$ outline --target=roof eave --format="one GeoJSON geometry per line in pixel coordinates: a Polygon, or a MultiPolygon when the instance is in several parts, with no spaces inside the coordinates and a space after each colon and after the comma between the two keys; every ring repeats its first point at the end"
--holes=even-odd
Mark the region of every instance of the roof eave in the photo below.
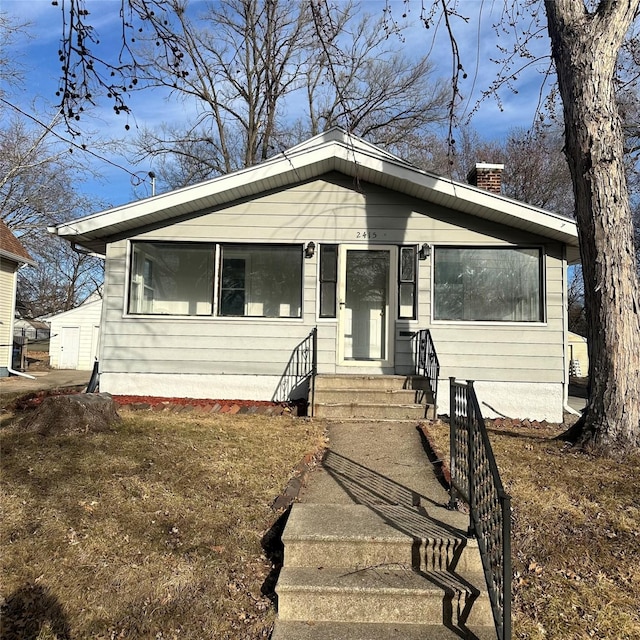
{"type": "Polygon", "coordinates": [[[262,192],[308,180],[334,170],[427,201],[472,215],[527,230],[532,233],[577,247],[577,230],[573,221],[562,216],[421,170],[362,141],[349,137],[339,140],[334,134],[329,141],[318,136],[316,144],[303,144],[260,164],[195,185],[118,207],[83,218],[58,225],[50,231],[97,252],[104,253],[110,237],[124,234],[137,228],[218,207],[242,198],[252,197],[262,192]]]}
{"type": "Polygon", "coordinates": [[[20,265],[37,266],[37,262],[30,258],[26,258],[17,254],[0,249],[0,256],[4,259],[9,260],[16,263],[20,265]]]}

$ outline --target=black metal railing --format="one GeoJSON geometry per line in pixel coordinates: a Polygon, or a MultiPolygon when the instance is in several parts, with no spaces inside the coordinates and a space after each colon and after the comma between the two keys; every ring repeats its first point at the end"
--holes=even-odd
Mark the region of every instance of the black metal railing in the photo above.
{"type": "Polygon", "coordinates": [[[313,415],[313,411],[315,395],[315,380],[317,372],[317,327],[314,327],[308,336],[294,348],[291,355],[274,396],[274,400],[280,402],[296,399],[296,392],[308,383],[308,399],[310,411],[308,415],[313,415]]]}
{"type": "Polygon", "coordinates": [[[437,407],[437,391],[440,366],[434,343],[429,329],[421,329],[415,335],[415,353],[416,375],[425,377],[428,380],[433,397],[433,404],[437,407]]]}
{"type": "Polygon", "coordinates": [[[497,631],[500,640],[511,640],[511,498],[504,490],[472,381],[460,382],[450,377],[450,432],[451,506],[454,506],[459,496],[466,501],[470,510],[470,531],[477,537],[497,631]]]}

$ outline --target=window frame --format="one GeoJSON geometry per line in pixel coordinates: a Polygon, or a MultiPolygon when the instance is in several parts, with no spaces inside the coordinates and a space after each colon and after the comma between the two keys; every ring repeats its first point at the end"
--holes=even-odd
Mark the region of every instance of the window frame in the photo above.
{"type": "MultiPolygon", "coordinates": [[[[162,239],[151,240],[141,239],[129,239],[128,244],[128,261],[125,285],[126,295],[125,295],[123,316],[134,318],[142,317],[151,318],[182,318],[193,319],[210,318],[213,314],[174,314],[158,312],[143,312],[131,311],[132,295],[131,297],[133,271],[135,262],[135,251],[136,245],[172,245],[176,247],[196,246],[201,249],[205,247],[210,251],[212,263],[212,277],[215,278],[215,262],[214,243],[198,241],[174,241],[162,239]]],[[[156,288],[154,271],[158,258],[145,252],[143,261],[148,261],[152,268],[152,287],[140,283],[143,296],[146,289],[155,292],[156,288]]],[[[209,302],[213,312],[214,292],[212,287],[209,302]]],[[[144,304],[144,298],[140,301],[144,304]]]]}
{"type": "MultiPolygon", "coordinates": [[[[238,321],[247,320],[278,321],[301,321],[304,317],[304,243],[288,243],[276,242],[272,243],[250,242],[216,242],[219,253],[218,270],[214,275],[217,305],[211,317],[222,320],[234,320],[238,321]],[[242,257],[245,261],[245,266],[250,265],[253,259],[251,248],[263,248],[267,249],[280,248],[298,248],[300,274],[300,310],[299,315],[293,316],[237,315],[220,315],[219,310],[222,279],[222,267],[224,260],[224,250],[229,247],[234,248],[243,248],[242,257]]],[[[247,283],[245,274],[245,310],[252,300],[247,301],[246,292],[251,292],[251,283],[247,283]]]]}
{"type": "Polygon", "coordinates": [[[398,294],[397,297],[397,319],[402,320],[417,320],[418,299],[418,271],[419,267],[418,260],[418,245],[399,245],[398,250],[397,283],[398,294]],[[403,284],[413,285],[413,297],[412,312],[410,316],[402,315],[401,308],[402,308],[401,299],[401,289],[403,284]],[[402,271],[403,264],[402,259],[404,250],[412,250],[413,254],[413,279],[404,279],[402,271]]]}
{"type": "Polygon", "coordinates": [[[318,252],[318,271],[317,282],[318,280],[317,295],[318,300],[317,307],[317,311],[318,319],[325,320],[337,320],[338,304],[338,299],[339,261],[339,244],[335,243],[321,243],[318,252]],[[323,292],[322,285],[325,283],[334,283],[334,311],[333,315],[326,315],[322,313],[323,292]],[[322,262],[323,249],[332,247],[335,251],[334,260],[334,279],[323,279],[322,262]]]}
{"type": "Polygon", "coordinates": [[[127,255],[124,288],[122,318],[142,318],[169,321],[173,319],[196,321],[202,320],[220,322],[236,321],[287,322],[300,322],[304,320],[304,244],[297,242],[293,243],[279,242],[271,243],[238,241],[234,242],[220,241],[150,239],[127,239],[127,255]],[[211,294],[211,313],[196,315],[136,312],[130,310],[131,304],[132,278],[134,263],[134,252],[136,244],[188,246],[193,245],[206,246],[210,248],[213,262],[211,294]],[[262,248],[293,247],[299,250],[300,282],[300,311],[298,316],[262,316],[254,315],[232,316],[219,315],[223,253],[224,247],[237,247],[239,246],[262,248]]]}
{"type": "Polygon", "coordinates": [[[430,258],[431,262],[430,287],[431,292],[430,309],[430,318],[431,324],[438,325],[497,326],[538,327],[547,326],[548,322],[547,288],[546,284],[547,276],[546,249],[544,245],[532,244],[513,245],[495,244],[467,244],[460,245],[443,244],[433,245],[430,258]],[[525,320],[472,320],[456,319],[452,320],[436,319],[436,286],[435,282],[436,276],[436,254],[439,249],[492,249],[505,250],[534,249],[539,252],[539,293],[540,315],[541,319],[533,321],[525,320]]]}
{"type": "Polygon", "coordinates": [[[130,276],[127,289],[128,296],[126,302],[128,311],[127,313],[131,315],[158,315],[140,310],[134,312],[130,312],[130,305],[133,301],[134,297],[132,294],[134,284],[137,290],[136,305],[141,310],[144,306],[145,300],[145,291],[150,290],[153,298],[154,288],[146,284],[144,280],[144,269],[147,262],[151,265],[151,283],[153,284],[154,259],[147,254],[142,257],[142,262],[141,269],[135,269],[137,261],[135,253],[132,248],[131,257],[130,276]],[[140,277],[138,271],[142,274],[141,281],[134,282],[134,268],[136,272],[135,277],[140,277]]]}

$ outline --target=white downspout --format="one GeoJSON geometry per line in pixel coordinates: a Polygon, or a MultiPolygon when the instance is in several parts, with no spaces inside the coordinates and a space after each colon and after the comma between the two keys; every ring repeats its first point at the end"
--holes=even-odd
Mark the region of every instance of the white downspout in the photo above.
{"type": "Polygon", "coordinates": [[[9,373],[15,375],[24,377],[35,381],[36,377],[25,373],[23,372],[17,371],[8,366],[7,369],[9,373]]]}

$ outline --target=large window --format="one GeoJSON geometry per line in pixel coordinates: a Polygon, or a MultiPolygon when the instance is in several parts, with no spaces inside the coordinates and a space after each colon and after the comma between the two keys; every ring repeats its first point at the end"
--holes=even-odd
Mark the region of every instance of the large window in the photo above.
{"type": "Polygon", "coordinates": [[[140,242],[133,245],[129,303],[129,313],[169,315],[210,315],[212,311],[213,289],[213,249],[210,245],[198,244],[160,243],[140,242]]]}
{"type": "Polygon", "coordinates": [[[541,250],[537,248],[436,247],[434,255],[434,320],[543,322],[542,283],[543,263],[541,250]]]}
{"type": "Polygon", "coordinates": [[[300,317],[302,305],[302,245],[256,245],[238,244],[218,245],[220,258],[216,274],[214,267],[217,245],[197,243],[135,242],[132,249],[128,311],[132,314],[179,315],[188,316],[210,316],[214,314],[214,291],[217,285],[217,306],[215,313],[220,316],[244,316],[278,318],[300,317]]]}
{"type": "Polygon", "coordinates": [[[302,247],[287,245],[221,245],[221,267],[218,314],[222,316],[247,316],[277,318],[301,317],[302,295],[302,247]]]}

